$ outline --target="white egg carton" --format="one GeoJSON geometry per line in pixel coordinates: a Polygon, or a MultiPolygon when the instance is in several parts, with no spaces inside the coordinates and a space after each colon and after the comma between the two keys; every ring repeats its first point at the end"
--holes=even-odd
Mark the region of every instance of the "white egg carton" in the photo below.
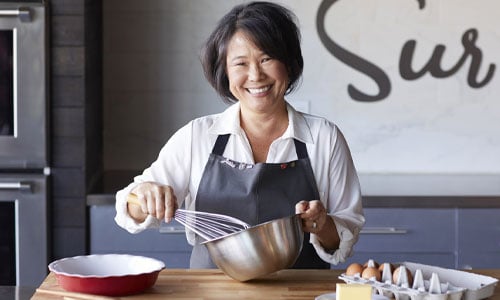
{"type": "Polygon", "coordinates": [[[497,279],[482,275],[475,274],[468,272],[449,269],[409,262],[404,262],[396,265],[403,267],[399,273],[396,284],[392,282],[392,275],[388,266],[383,269],[381,282],[374,279],[376,278],[367,279],[361,278],[359,274],[352,276],[343,274],[338,277],[347,283],[369,284],[375,289],[377,293],[398,300],[477,300],[486,298],[491,296],[498,281],[497,279]],[[412,273],[413,279],[413,285],[409,286],[404,268],[408,269],[412,273]]]}

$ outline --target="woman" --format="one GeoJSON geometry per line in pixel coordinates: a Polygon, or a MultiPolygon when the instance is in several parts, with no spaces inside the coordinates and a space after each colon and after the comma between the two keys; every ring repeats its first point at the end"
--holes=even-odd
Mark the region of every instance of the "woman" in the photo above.
{"type": "MultiPolygon", "coordinates": [[[[301,214],[305,236],[303,250],[294,268],[326,268],[343,261],[349,256],[364,222],[358,178],[345,140],[338,128],[328,120],[298,112],[286,102],[285,98],[297,85],[303,71],[303,61],[300,46],[300,35],[293,13],[279,5],[265,2],[254,2],[236,6],[222,18],[204,46],[201,57],[206,78],[223,99],[233,104],[222,113],[194,119],[174,134],[162,149],[157,160],[128,186],[117,193],[116,222],[133,234],[149,227],[158,226],[163,218],[168,223],[173,217],[175,209],[183,204],[187,209],[219,213],[233,216],[253,225],[297,213],[301,214]],[[127,205],[126,198],[130,192],[137,195],[141,205],[127,205]]],[[[190,264],[192,268],[215,268],[205,247],[199,244],[202,240],[189,231],[187,237],[193,248],[190,264]]]]}

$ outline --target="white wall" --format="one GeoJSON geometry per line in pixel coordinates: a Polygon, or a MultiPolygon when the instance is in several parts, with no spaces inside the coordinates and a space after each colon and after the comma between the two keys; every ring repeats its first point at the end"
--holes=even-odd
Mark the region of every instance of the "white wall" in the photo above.
{"type": "MultiPolygon", "coordinates": [[[[417,71],[427,63],[435,47],[440,44],[447,46],[440,66],[446,70],[455,65],[463,53],[462,36],[467,29],[475,28],[479,32],[475,44],[481,51],[482,59],[477,80],[484,79],[489,65],[500,62],[500,25],[496,14],[500,9],[500,2],[493,0],[472,1],[458,0],[425,1],[425,8],[419,9],[417,0],[339,0],[328,9],[324,23],[328,36],[339,44],[381,68],[390,80],[392,91],[385,99],[374,102],[354,101],[346,89],[351,84],[367,94],[376,94],[378,90],[374,80],[331,55],[320,41],[315,23],[321,0],[277,1],[293,9],[300,19],[305,67],[302,87],[287,100],[312,113],[327,117],[339,125],[350,144],[356,166],[362,178],[414,176],[434,179],[438,176],[461,176],[460,184],[469,182],[469,176],[486,176],[483,182],[500,186],[500,76],[496,69],[491,80],[481,88],[471,88],[467,83],[471,57],[449,78],[434,78],[428,73],[415,80],[402,80],[398,64],[403,44],[409,40],[418,41],[412,66],[417,71]]],[[[104,157],[106,170],[143,169],[153,161],[162,145],[174,131],[194,117],[221,111],[226,107],[204,80],[197,54],[201,45],[220,17],[239,1],[207,0],[104,0],[104,157]]],[[[378,194],[390,194],[393,186],[363,179],[366,190],[376,183],[378,194]]],[[[441,194],[461,194],[454,181],[441,194]]],[[[475,185],[468,191],[477,194],[485,193],[483,187],[475,185]]],[[[500,194],[496,187],[485,194],[500,194]]]]}

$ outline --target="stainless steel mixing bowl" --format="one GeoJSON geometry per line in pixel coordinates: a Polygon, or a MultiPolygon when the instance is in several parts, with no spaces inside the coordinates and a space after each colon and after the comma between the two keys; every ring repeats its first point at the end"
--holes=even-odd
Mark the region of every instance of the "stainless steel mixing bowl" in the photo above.
{"type": "Polygon", "coordinates": [[[213,240],[204,242],[214,263],[227,275],[239,281],[247,281],[283,269],[290,267],[294,264],[302,249],[302,245],[304,237],[300,216],[297,214],[257,225],[242,231],[213,240]]]}

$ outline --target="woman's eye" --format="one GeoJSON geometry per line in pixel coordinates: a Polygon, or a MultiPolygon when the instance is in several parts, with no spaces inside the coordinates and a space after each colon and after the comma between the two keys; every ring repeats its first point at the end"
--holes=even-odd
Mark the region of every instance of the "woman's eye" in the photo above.
{"type": "Polygon", "coordinates": [[[273,59],[270,57],[266,57],[262,59],[262,63],[268,62],[269,61],[273,59]]]}

